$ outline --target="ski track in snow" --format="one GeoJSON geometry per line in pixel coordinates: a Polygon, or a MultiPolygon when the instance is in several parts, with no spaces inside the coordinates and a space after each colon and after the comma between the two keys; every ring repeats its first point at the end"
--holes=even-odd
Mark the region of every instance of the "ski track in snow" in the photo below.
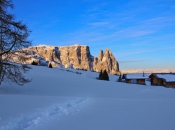
{"type": "Polygon", "coordinates": [[[53,105],[50,107],[43,110],[38,110],[38,112],[28,115],[20,115],[20,117],[13,119],[9,119],[11,120],[2,126],[0,126],[0,130],[23,130],[28,128],[32,126],[35,126],[40,125],[41,122],[46,120],[49,121],[49,119],[53,117],[54,120],[54,116],[69,115],[73,114],[73,112],[80,111],[79,109],[83,106],[83,104],[87,103],[88,98],[81,98],[61,104],[57,104],[53,105]]]}

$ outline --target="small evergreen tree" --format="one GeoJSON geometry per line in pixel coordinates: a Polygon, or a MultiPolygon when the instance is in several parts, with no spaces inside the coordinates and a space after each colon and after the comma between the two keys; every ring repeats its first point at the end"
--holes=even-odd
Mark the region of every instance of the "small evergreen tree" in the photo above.
{"type": "Polygon", "coordinates": [[[52,64],[50,62],[49,67],[50,68],[52,68],[52,64]]]}
{"type": "Polygon", "coordinates": [[[106,70],[105,69],[102,73],[102,69],[99,75],[99,79],[102,80],[109,80],[108,74],[106,70]]]}
{"type": "Polygon", "coordinates": [[[104,79],[102,80],[109,80],[108,74],[106,70],[104,70],[102,78],[104,79]]]}
{"type": "Polygon", "coordinates": [[[102,69],[99,75],[99,79],[102,79],[102,73],[103,75],[102,71],[102,69]]]}
{"type": "Polygon", "coordinates": [[[32,61],[31,65],[39,65],[34,61],[32,61]]]}

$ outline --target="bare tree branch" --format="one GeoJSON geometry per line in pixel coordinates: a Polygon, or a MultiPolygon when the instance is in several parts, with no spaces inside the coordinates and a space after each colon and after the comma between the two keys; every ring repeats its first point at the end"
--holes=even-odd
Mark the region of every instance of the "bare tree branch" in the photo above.
{"type": "Polygon", "coordinates": [[[28,71],[31,68],[26,65],[13,63],[14,61],[13,57],[17,57],[19,62],[20,61],[22,62],[26,60],[26,58],[23,54],[25,53],[20,49],[25,48],[31,45],[31,42],[27,40],[28,36],[29,36],[30,32],[27,28],[27,26],[20,21],[15,21],[14,15],[8,13],[7,10],[9,8],[13,8],[13,4],[12,4],[11,0],[0,0],[0,84],[4,81],[13,82],[19,85],[22,85],[30,81],[31,80],[26,79],[24,75],[22,75],[28,71]]]}

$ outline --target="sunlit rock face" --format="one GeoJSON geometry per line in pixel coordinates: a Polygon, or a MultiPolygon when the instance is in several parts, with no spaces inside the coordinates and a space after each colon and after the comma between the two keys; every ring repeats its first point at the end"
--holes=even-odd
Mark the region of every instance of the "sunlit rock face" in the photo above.
{"type": "Polygon", "coordinates": [[[81,69],[92,70],[91,61],[92,63],[92,58],[90,54],[89,47],[87,46],[83,46],[76,45],[72,46],[69,46],[59,47],[59,52],[60,52],[58,57],[60,57],[61,63],[61,64],[67,68],[71,68],[70,67],[77,69],[81,69]]]}
{"type": "Polygon", "coordinates": [[[118,74],[118,75],[120,74],[119,69],[119,65],[117,61],[110,50],[108,49],[106,49],[103,55],[103,51],[101,49],[98,57],[99,58],[94,58],[94,71],[100,72],[102,69],[102,71],[106,70],[109,74],[118,74]]]}
{"type": "Polygon", "coordinates": [[[45,66],[51,63],[53,67],[61,67],[78,69],[89,70],[98,72],[106,70],[109,74],[120,74],[119,70],[119,66],[117,61],[110,50],[108,49],[107,48],[103,54],[103,51],[101,49],[98,57],[95,57],[90,54],[90,50],[88,46],[84,45],[80,45],[76,44],[77,45],[69,46],[63,46],[59,47],[42,45],[34,47],[26,48],[23,50],[26,51],[26,57],[28,57],[28,60],[25,61],[26,64],[31,64],[32,61],[34,61],[41,65],[45,66]]]}

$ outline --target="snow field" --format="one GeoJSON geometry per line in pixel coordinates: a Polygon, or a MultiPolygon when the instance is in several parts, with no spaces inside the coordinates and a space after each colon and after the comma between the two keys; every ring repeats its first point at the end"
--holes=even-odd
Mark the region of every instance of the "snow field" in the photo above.
{"type": "MultiPolygon", "coordinates": [[[[88,99],[86,98],[77,98],[73,100],[71,99],[66,102],[60,104],[54,104],[48,107],[43,109],[44,108],[37,108],[35,112],[34,113],[26,114],[22,114],[22,113],[16,116],[18,117],[14,118],[8,118],[10,119],[9,121],[0,123],[0,130],[19,130],[30,129],[34,127],[42,126],[42,124],[44,124],[51,120],[60,120],[58,119],[65,115],[71,115],[75,113],[80,111],[84,104],[88,102],[88,99]]],[[[17,107],[16,109],[18,109],[17,107]]]]}
{"type": "Polygon", "coordinates": [[[21,87],[14,84],[3,83],[0,89],[0,130],[117,130],[175,130],[175,124],[174,122],[175,118],[175,89],[160,87],[162,86],[151,86],[121,83],[117,82],[118,76],[113,75],[109,75],[110,81],[106,81],[96,80],[96,77],[98,77],[99,73],[94,72],[70,69],[47,68],[47,67],[32,66],[32,69],[26,76],[32,79],[30,83],[21,87]],[[82,73],[78,75],[76,72],[82,73]]]}

